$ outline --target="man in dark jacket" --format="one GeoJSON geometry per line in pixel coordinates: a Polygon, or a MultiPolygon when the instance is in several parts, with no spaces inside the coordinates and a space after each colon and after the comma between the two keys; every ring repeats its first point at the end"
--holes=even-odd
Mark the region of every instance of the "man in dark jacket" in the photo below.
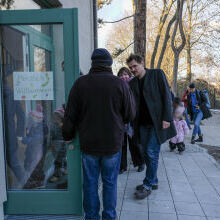
{"type": "Polygon", "coordinates": [[[135,116],[135,102],[131,91],[128,84],[119,78],[113,75],[111,67],[113,61],[111,56],[107,50],[102,49],[95,49],[92,55],[92,66],[88,75],[82,76],[75,82],[70,92],[64,119],[63,130],[63,136],[65,141],[69,141],[75,138],[76,131],[78,131],[82,153],[84,197],[83,203],[86,220],[100,218],[99,213],[100,205],[98,193],[98,180],[100,172],[102,177],[103,185],[103,208],[102,219],[109,220],[116,219],[117,183],[117,179],[120,166],[121,150],[124,134],[125,123],[129,123],[135,116]]]}
{"type": "Polygon", "coordinates": [[[212,116],[210,111],[206,104],[207,102],[207,100],[204,94],[196,89],[194,83],[191,83],[189,86],[189,91],[190,91],[187,96],[188,106],[187,108],[191,118],[194,122],[194,127],[192,135],[191,142],[193,144],[195,144],[195,142],[203,142],[203,137],[200,126],[201,120],[206,119],[212,116]],[[195,139],[197,134],[199,135],[198,139],[195,139]]]}
{"type": "Polygon", "coordinates": [[[144,153],[146,165],[146,175],[143,184],[136,186],[137,190],[135,194],[137,199],[144,199],[150,194],[152,189],[158,189],[158,183],[157,172],[160,148],[160,145],[177,134],[173,123],[172,114],[172,105],[170,89],[164,73],[161,69],[145,69],[143,60],[140,56],[131,54],[127,60],[127,64],[135,77],[134,79],[130,81],[130,86],[135,97],[137,112],[134,122],[134,134],[136,141],[142,145],[144,153]]]}

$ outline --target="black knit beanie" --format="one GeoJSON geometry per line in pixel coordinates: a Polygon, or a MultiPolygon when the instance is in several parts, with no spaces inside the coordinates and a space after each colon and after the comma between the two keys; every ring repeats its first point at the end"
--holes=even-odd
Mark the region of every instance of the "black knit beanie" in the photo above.
{"type": "Polygon", "coordinates": [[[192,82],[189,86],[189,88],[194,89],[195,88],[195,84],[193,83],[192,82]]]}
{"type": "Polygon", "coordinates": [[[97,65],[108,66],[112,66],[113,62],[113,60],[110,54],[106,49],[102,48],[98,48],[94,50],[91,57],[92,62],[92,66],[97,65]]]}

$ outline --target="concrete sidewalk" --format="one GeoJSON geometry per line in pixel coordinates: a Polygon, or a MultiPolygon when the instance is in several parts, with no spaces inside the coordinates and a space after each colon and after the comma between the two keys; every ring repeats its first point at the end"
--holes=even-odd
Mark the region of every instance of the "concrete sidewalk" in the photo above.
{"type": "Polygon", "coordinates": [[[136,172],[136,169],[131,164],[128,171],[119,176],[118,189],[118,201],[117,210],[121,220],[220,220],[220,170],[219,166],[212,157],[208,155],[205,150],[196,145],[189,144],[190,140],[187,137],[186,144],[186,150],[183,155],[179,155],[177,152],[169,152],[168,145],[167,143],[162,146],[160,156],[158,173],[159,185],[159,189],[155,191],[147,198],[143,200],[135,200],[134,195],[136,185],[141,184],[144,177],[144,172],[140,173],[136,172]]]}

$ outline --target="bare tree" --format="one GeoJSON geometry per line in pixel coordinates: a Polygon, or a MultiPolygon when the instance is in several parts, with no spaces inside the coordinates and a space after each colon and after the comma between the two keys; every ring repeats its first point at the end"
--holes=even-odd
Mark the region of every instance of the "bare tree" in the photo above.
{"type": "Polygon", "coordinates": [[[157,66],[157,68],[161,68],[161,66],[164,56],[167,46],[168,42],[170,38],[170,31],[172,26],[176,19],[176,13],[169,22],[166,30],[165,36],[162,47],[158,61],[157,66]]]}
{"type": "Polygon", "coordinates": [[[173,33],[172,37],[171,46],[174,53],[174,62],[173,75],[172,88],[174,93],[176,94],[177,92],[177,80],[178,70],[179,56],[184,47],[186,43],[185,33],[184,32],[182,23],[182,19],[183,5],[185,0],[177,0],[177,4],[176,19],[173,33]],[[179,28],[180,34],[182,41],[182,42],[179,46],[175,46],[175,39],[177,34],[178,26],[179,28]]]}
{"type": "Polygon", "coordinates": [[[114,24],[114,28],[110,31],[107,40],[106,47],[110,52],[114,59],[113,70],[117,70],[122,66],[126,65],[126,60],[129,55],[129,54],[133,52],[133,21],[130,19],[126,19],[121,22],[114,24]]]}
{"type": "Polygon", "coordinates": [[[162,31],[168,16],[172,6],[175,1],[176,0],[169,0],[169,2],[167,5],[167,0],[163,0],[163,8],[160,18],[159,23],[158,30],[154,46],[153,52],[151,58],[151,63],[150,67],[153,68],[154,68],[154,65],[156,56],[158,49],[159,44],[162,33],[162,31]]]}
{"type": "Polygon", "coordinates": [[[98,9],[101,9],[104,5],[108,5],[112,3],[111,2],[114,0],[97,0],[97,5],[98,9]]]}
{"type": "Polygon", "coordinates": [[[10,9],[12,5],[14,2],[14,0],[1,0],[0,3],[0,11],[2,8],[9,9],[10,9]]]}
{"type": "MultiPolygon", "coordinates": [[[[196,62],[191,60],[197,56],[192,55],[192,51],[197,51],[204,47],[209,47],[208,51],[214,51],[217,49],[215,45],[219,43],[214,43],[218,39],[214,35],[215,29],[212,28],[212,21],[217,17],[219,17],[220,13],[219,0],[187,0],[187,15],[185,19],[184,26],[186,37],[186,46],[187,74],[187,80],[192,82],[192,65],[196,62]],[[210,44],[210,40],[213,42],[210,44]]],[[[207,53],[207,59],[211,55],[207,53]]]]}
{"type": "Polygon", "coordinates": [[[132,0],[133,2],[133,7],[135,16],[134,17],[134,52],[135,54],[139,54],[143,59],[145,62],[146,52],[146,8],[147,0],[132,0]]]}

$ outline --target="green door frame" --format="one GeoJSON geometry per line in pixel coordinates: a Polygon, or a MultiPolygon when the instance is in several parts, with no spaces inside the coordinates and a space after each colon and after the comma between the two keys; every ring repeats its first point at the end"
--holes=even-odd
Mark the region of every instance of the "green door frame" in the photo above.
{"type": "MultiPolygon", "coordinates": [[[[30,71],[34,71],[34,46],[36,46],[49,51],[53,54],[54,49],[52,39],[51,37],[46,35],[46,34],[40,32],[31,27],[25,26],[13,26],[15,29],[23,33],[28,34],[29,38],[30,52],[30,58],[31,56],[30,63],[30,71]]],[[[51,64],[52,68],[54,67],[54,59],[52,55],[51,60],[51,64]]],[[[53,69],[51,70],[54,71],[53,69]]]]}
{"type": "MultiPolygon", "coordinates": [[[[38,47],[46,50],[50,52],[51,67],[51,71],[54,72],[54,52],[53,41],[52,37],[40,32],[41,31],[36,30],[32,27],[28,26],[21,26],[15,25],[11,27],[23,33],[28,35],[29,47],[29,55],[30,67],[29,71],[35,72],[34,71],[34,47],[38,47]]],[[[36,103],[35,101],[30,103],[33,109],[37,108],[36,107],[36,103]]],[[[56,91],[55,83],[56,79],[54,76],[54,90],[56,91]]],[[[56,105],[56,99],[54,103],[53,101],[53,109],[56,105]]],[[[50,31],[52,32],[52,27],[50,31]]]]}
{"type": "MultiPolygon", "coordinates": [[[[8,191],[7,194],[8,200],[5,204],[5,214],[69,214],[82,215],[82,189],[81,156],[79,142],[77,139],[74,143],[74,150],[67,150],[68,166],[68,190],[64,191],[39,191],[8,191]]],[[[67,101],[69,92],[74,82],[79,76],[79,59],[78,36],[78,13],[77,9],[41,9],[39,10],[24,10],[4,11],[0,11],[0,25],[20,25],[43,24],[63,24],[64,42],[65,77],[65,100],[67,101]]]]}

